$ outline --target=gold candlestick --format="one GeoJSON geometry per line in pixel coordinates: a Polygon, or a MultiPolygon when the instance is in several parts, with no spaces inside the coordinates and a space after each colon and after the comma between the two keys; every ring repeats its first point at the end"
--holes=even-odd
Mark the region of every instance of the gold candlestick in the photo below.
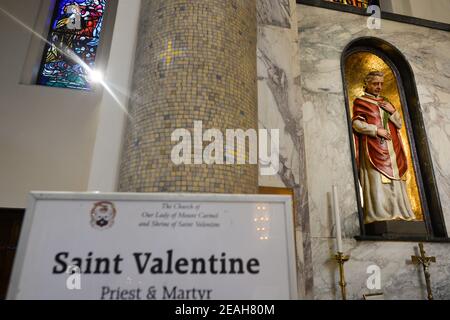
{"type": "Polygon", "coordinates": [[[346,290],[346,286],[347,284],[345,280],[344,263],[348,261],[349,261],[350,257],[341,252],[336,252],[338,253],[334,256],[339,266],[340,280],[339,284],[341,288],[342,301],[343,300],[347,300],[346,290]]]}

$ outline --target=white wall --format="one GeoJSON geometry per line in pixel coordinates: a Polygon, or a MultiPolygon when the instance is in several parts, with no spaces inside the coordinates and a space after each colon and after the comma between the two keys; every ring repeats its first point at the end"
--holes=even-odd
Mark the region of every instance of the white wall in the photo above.
{"type": "MultiPolygon", "coordinates": [[[[72,90],[49,88],[40,86],[19,84],[22,71],[31,39],[31,33],[4,14],[0,12],[0,38],[3,44],[0,53],[0,201],[0,207],[24,207],[29,190],[82,190],[86,189],[88,171],[95,132],[98,95],[72,90]]],[[[39,10],[40,1],[16,0],[0,0],[0,7],[12,14],[29,26],[33,27],[39,10]]]]}
{"type": "Polygon", "coordinates": [[[105,82],[114,92],[115,96],[112,96],[109,91],[105,91],[100,104],[100,114],[96,140],[91,167],[88,188],[88,190],[93,191],[112,192],[116,191],[119,170],[122,140],[124,132],[126,114],[124,111],[127,107],[129,96],[135,51],[140,10],[141,0],[120,0],[117,9],[119,13],[116,17],[108,68],[105,74],[105,82]]]}
{"type": "MultiPolygon", "coordinates": [[[[103,117],[100,128],[109,121],[105,112],[105,106],[113,107],[115,103],[107,98],[105,91],[100,89],[92,92],[19,84],[32,37],[31,33],[0,11],[0,38],[3,44],[0,55],[0,207],[25,207],[28,192],[32,190],[71,191],[87,191],[90,174],[95,174],[95,170],[91,170],[92,157],[96,139],[99,116],[103,117]]],[[[109,81],[127,88],[128,80],[127,73],[132,56],[122,53],[128,51],[134,45],[132,28],[116,29],[112,45],[119,53],[111,51],[111,56],[114,60],[110,62],[106,71],[109,81]]],[[[16,0],[0,0],[0,7],[13,15],[30,27],[35,26],[42,1],[16,0]]],[[[124,9],[124,1],[135,10],[134,14],[128,10],[117,13],[123,27],[123,20],[128,18],[132,26],[137,17],[139,0],[131,1],[120,0],[119,5],[124,9]]],[[[120,144],[117,138],[109,144],[120,144]]],[[[116,122],[111,120],[110,125],[116,126],[116,122]]]]}

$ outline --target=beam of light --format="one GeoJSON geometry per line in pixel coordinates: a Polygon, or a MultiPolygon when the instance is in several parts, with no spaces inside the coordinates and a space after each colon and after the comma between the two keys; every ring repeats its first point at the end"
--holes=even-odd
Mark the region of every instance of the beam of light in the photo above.
{"type": "Polygon", "coordinates": [[[103,79],[103,78],[99,72],[92,69],[68,47],[61,49],[56,46],[19,19],[7,11],[0,7],[0,12],[1,12],[19,25],[38,38],[46,43],[50,46],[54,46],[59,53],[68,58],[74,62],[79,64],[87,71],[88,75],[91,79],[95,78],[100,85],[107,91],[117,104],[130,120],[133,120],[127,109],[109,86],[103,79]]]}
{"type": "Polygon", "coordinates": [[[94,70],[89,76],[91,77],[89,77],[91,81],[91,82],[96,83],[101,83],[102,80],[103,82],[103,74],[101,72],[94,70]]]}

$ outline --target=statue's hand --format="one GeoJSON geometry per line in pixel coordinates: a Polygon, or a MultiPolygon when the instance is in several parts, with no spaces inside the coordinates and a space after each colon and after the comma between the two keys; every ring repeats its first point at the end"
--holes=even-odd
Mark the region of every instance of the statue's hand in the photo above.
{"type": "Polygon", "coordinates": [[[382,101],[384,102],[380,102],[380,104],[384,110],[385,110],[391,114],[395,113],[396,111],[395,107],[390,103],[386,101],[382,101]]]}
{"type": "Polygon", "coordinates": [[[390,133],[386,130],[382,128],[378,128],[377,131],[377,135],[382,138],[388,140],[392,140],[392,137],[390,133]]]}

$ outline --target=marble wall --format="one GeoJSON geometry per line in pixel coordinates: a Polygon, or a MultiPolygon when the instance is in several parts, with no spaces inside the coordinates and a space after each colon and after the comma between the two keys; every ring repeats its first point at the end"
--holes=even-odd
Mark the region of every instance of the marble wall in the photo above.
{"type": "MultiPolygon", "coordinates": [[[[304,140],[304,157],[298,161],[306,163],[307,182],[314,291],[314,299],[340,299],[336,264],[331,258],[335,251],[334,230],[330,195],[333,185],[337,185],[340,196],[340,208],[345,238],[344,245],[351,258],[346,267],[349,298],[361,300],[363,293],[370,293],[366,286],[366,281],[369,276],[366,272],[369,265],[376,264],[381,268],[382,288],[386,299],[426,299],[426,291],[421,270],[408,262],[415,251],[416,243],[376,242],[357,242],[352,238],[359,234],[359,227],[343,88],[340,61],[344,47],[352,40],[364,36],[379,37],[389,42],[402,51],[412,66],[416,79],[425,124],[430,144],[434,167],[447,227],[450,234],[450,33],[391,21],[383,21],[381,30],[369,30],[366,26],[367,17],[304,5],[297,5],[298,35],[300,74],[300,92],[299,103],[296,107],[303,118],[304,140]]],[[[436,299],[450,299],[450,244],[425,243],[426,253],[437,256],[437,263],[431,267],[433,287],[436,299]]]]}
{"type": "Polygon", "coordinates": [[[277,176],[259,176],[259,186],[282,187],[293,188],[295,194],[296,223],[299,289],[300,296],[305,298],[312,295],[311,243],[309,237],[308,197],[306,190],[306,177],[305,162],[299,160],[305,157],[304,152],[302,111],[299,107],[299,88],[300,72],[298,60],[299,51],[297,18],[295,8],[295,0],[258,0],[258,47],[257,51],[258,69],[258,95],[259,127],[269,129],[280,129],[280,170],[277,176]]]}

